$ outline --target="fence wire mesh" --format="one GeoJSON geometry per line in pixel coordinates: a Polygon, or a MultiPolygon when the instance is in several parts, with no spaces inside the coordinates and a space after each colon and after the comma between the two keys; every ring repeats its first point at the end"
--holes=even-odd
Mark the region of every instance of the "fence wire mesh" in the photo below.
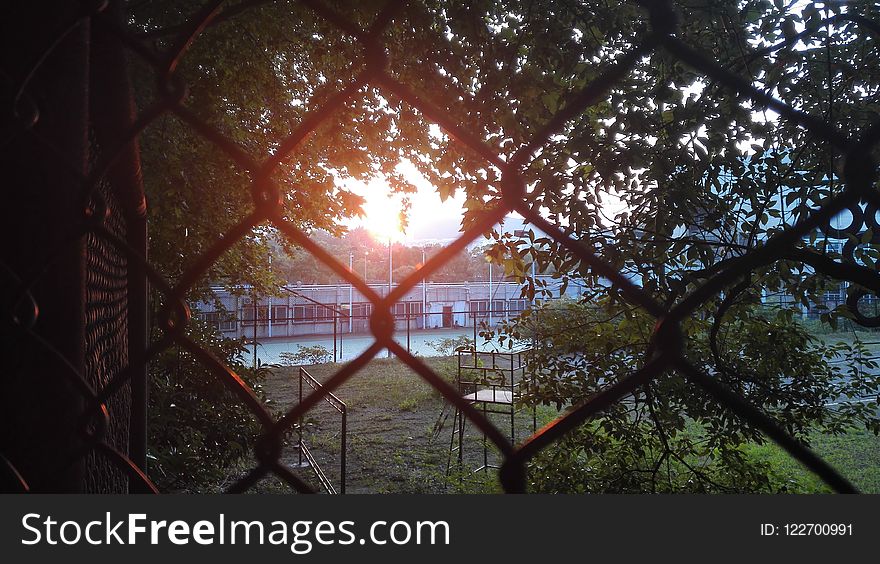
{"type": "MultiPolygon", "coordinates": [[[[32,150],[50,154],[54,163],[76,179],[83,214],[75,232],[66,234],[63,245],[88,247],[89,267],[87,360],[83,371],[34,328],[41,309],[30,291],[41,274],[19,274],[4,265],[4,283],[16,290],[5,295],[3,320],[19,341],[58,361],[58,371],[80,398],[82,409],[65,457],[71,465],[93,456],[123,471],[138,489],[157,490],[126,450],[126,442],[111,423],[111,411],[126,409],[129,381],[162,351],[179,346],[197,359],[259,421],[262,431],[254,453],[255,466],[228,490],[243,493],[271,473],[301,493],[314,491],[305,480],[281,461],[283,438],[309,410],[350,379],[386,348],[433,387],[492,442],[504,458],[499,478],[506,492],[525,492],[527,463],[547,446],[664,372],[676,370],[739,416],[748,420],[839,493],[856,489],[824,460],[784,431],[773,419],[687,360],[680,324],[700,306],[757,265],[773,262],[814,230],[823,228],[839,213],[867,201],[866,221],[873,222],[880,199],[875,187],[878,169],[871,153],[880,140],[880,123],[869,128],[860,138],[852,138],[831,123],[788,106],[677,38],[677,20],[671,2],[640,2],[651,24],[649,33],[632,39],[632,46],[563,105],[548,122],[511,156],[500,155],[464,125],[390,73],[382,34],[401,13],[404,2],[388,1],[373,22],[363,28],[327,5],[306,0],[315,18],[324,19],[357,45],[363,57],[353,79],[305,117],[270,156],[257,158],[184,105],[186,88],[177,71],[192,46],[210,25],[231,19],[263,2],[240,2],[227,9],[222,1],[213,1],[175,28],[171,48],[161,52],[126,26],[105,2],[84,2],[47,36],[44,48],[22,74],[3,73],[6,85],[14,94],[3,109],[11,120],[2,142],[31,143],[32,150]],[[732,260],[672,306],[660,302],[542,214],[530,197],[521,173],[543,146],[572,119],[586,111],[645,55],[662,50],[756,107],[768,109],[828,143],[845,161],[842,191],[761,246],[732,260]],[[393,304],[513,211],[578,257],[591,271],[616,285],[625,299],[657,318],[649,358],[644,367],[582,402],[519,445],[515,445],[450,384],[394,340],[393,304]],[[349,100],[362,94],[365,85],[407,103],[500,173],[498,205],[482,212],[457,239],[382,297],[283,215],[280,190],[272,178],[283,160],[294,154],[302,141],[349,100]],[[292,243],[303,248],[366,297],[374,308],[369,323],[375,343],[325,381],[323,386],[277,419],[237,374],[188,335],[188,294],[221,256],[247,234],[266,225],[272,226],[292,243]],[[188,265],[175,284],[167,281],[124,233],[114,197],[103,190],[101,184],[143,130],[162,115],[173,115],[199,136],[214,145],[249,175],[254,209],[188,265]],[[40,97],[31,92],[29,80],[65,38],[85,28],[109,37],[156,75],[156,98],[125,127],[113,146],[105,145],[92,166],[85,171],[34,129],[40,117],[40,97]],[[118,283],[129,271],[143,278],[162,296],[161,337],[135,356],[137,343],[107,347],[125,331],[127,301],[118,283]],[[95,377],[105,363],[115,366],[95,377]]],[[[834,266],[836,277],[857,280],[867,292],[880,292],[880,275],[847,261],[834,266]]],[[[4,470],[23,490],[40,488],[4,456],[4,470]]],[[[844,14],[867,33],[878,35],[878,23],[854,14],[844,14]]],[[[875,327],[879,320],[862,316],[858,321],[875,327]]]]}

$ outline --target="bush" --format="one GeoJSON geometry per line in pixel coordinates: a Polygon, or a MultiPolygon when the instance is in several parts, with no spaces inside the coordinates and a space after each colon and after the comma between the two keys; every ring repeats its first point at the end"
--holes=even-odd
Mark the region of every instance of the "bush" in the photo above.
{"type": "Polygon", "coordinates": [[[463,336],[443,338],[435,341],[427,341],[426,344],[437,352],[441,356],[450,356],[461,350],[472,350],[474,347],[474,340],[464,334],[463,336]]]}
{"type": "Polygon", "coordinates": [[[333,353],[325,347],[321,345],[317,345],[307,346],[297,345],[297,352],[283,352],[279,354],[282,366],[291,366],[321,364],[332,362],[333,353]]]}
{"type": "MultiPolygon", "coordinates": [[[[260,431],[258,422],[234,394],[191,354],[173,346],[160,354],[150,366],[148,465],[149,476],[160,490],[174,492],[200,492],[215,491],[251,453],[254,442],[260,431]]],[[[230,368],[262,399],[262,383],[266,370],[265,366],[252,367],[242,361],[246,351],[244,341],[223,338],[214,330],[194,320],[190,337],[230,368]]]]}

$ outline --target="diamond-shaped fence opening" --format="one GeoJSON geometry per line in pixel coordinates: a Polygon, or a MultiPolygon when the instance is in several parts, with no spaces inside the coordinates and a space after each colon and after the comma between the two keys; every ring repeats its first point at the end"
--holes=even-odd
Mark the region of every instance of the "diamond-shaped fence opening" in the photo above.
{"type": "MultiPolygon", "coordinates": [[[[230,392],[228,400],[244,408],[261,428],[252,466],[228,491],[246,491],[271,474],[301,493],[316,489],[281,459],[284,440],[312,410],[386,348],[436,390],[493,444],[502,457],[500,479],[506,492],[525,491],[527,463],[543,449],[664,372],[675,371],[765,433],[837,491],[853,491],[848,481],[761,411],[686,360],[680,326],[698,307],[755,267],[782,258],[797,242],[861,200],[867,202],[869,222],[876,226],[876,165],[871,157],[880,136],[877,124],[858,138],[850,138],[829,120],[790,107],[758,88],[734,69],[725,69],[678,38],[674,9],[666,2],[643,2],[644,33],[634,38],[618,38],[599,56],[603,63],[564,99],[539,99],[541,109],[513,140],[499,139],[491,111],[480,123],[458,123],[447,110],[453,103],[487,108],[496,94],[468,85],[457,69],[444,69],[443,78],[419,90],[412,66],[393,67],[402,50],[390,30],[426,13],[422,4],[390,1],[368,21],[353,21],[329,5],[310,0],[289,7],[314,34],[301,38],[302,31],[255,37],[255,41],[314,41],[327,50],[326,34],[355,54],[350,79],[316,91],[288,125],[265,124],[280,136],[261,154],[212,123],[209,110],[187,106],[186,67],[203,34],[260,33],[247,18],[249,11],[270,9],[261,2],[208,2],[187,19],[145,34],[125,26],[122,3],[81,2],[47,14],[25,10],[6,18],[29,57],[3,57],[4,147],[29,167],[17,167],[9,185],[11,249],[31,250],[30,256],[3,259],[3,322],[10,332],[11,352],[36,361],[14,367],[5,397],[27,399],[27,408],[7,412],[2,457],[4,482],[25,490],[156,491],[145,473],[146,369],[157,356],[176,350],[186,354],[230,392]],[[543,148],[575,118],[590,110],[646,56],[659,51],[696,72],[734,98],[771,111],[841,154],[843,189],[756,248],[732,260],[672,305],[660,304],[565,226],[552,222],[541,212],[540,190],[530,169],[543,148]],[[394,303],[513,211],[618,288],[621,298],[657,319],[646,364],[578,405],[517,446],[453,386],[394,340],[394,303]],[[473,216],[459,237],[383,295],[314,241],[289,216],[281,172],[285,166],[308,166],[299,153],[313,132],[336,121],[349,103],[367,95],[382,97],[441,129],[444,139],[492,175],[481,188],[491,196],[486,210],[473,216]],[[281,415],[273,414],[243,379],[192,336],[189,304],[193,290],[232,246],[270,226],[291,244],[303,248],[364,296],[373,308],[368,322],[375,343],[281,415]],[[174,281],[164,278],[149,260],[137,138],[146,129],[168,118],[211,146],[240,172],[251,208],[196,257],[187,257],[174,281]],[[125,58],[152,71],[152,101],[135,113],[125,58]],[[44,119],[40,110],[53,104],[83,110],[68,120],[44,119]],[[152,291],[157,331],[148,336],[148,287],[152,291]],[[46,374],[47,383],[37,399],[28,373],[46,374]],[[54,413],[49,423],[40,414],[54,413]]],[[[857,281],[875,293],[880,287],[875,273],[855,272],[844,263],[828,273],[857,281]]],[[[838,16],[877,36],[878,23],[852,13],[838,16]]],[[[444,12],[445,18],[473,18],[462,7],[444,12]]],[[[808,28],[787,44],[819,31],[808,28]]],[[[860,314],[865,325],[876,325],[876,318],[860,314]]],[[[234,106],[237,92],[225,101],[234,106]]]]}

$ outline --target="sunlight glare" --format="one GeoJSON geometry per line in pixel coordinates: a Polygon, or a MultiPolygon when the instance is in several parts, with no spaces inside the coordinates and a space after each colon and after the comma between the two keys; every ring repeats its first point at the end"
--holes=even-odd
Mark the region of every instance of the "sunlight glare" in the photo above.
{"type": "Polygon", "coordinates": [[[392,194],[389,186],[380,179],[375,179],[368,184],[364,193],[366,201],[363,207],[363,215],[356,223],[363,227],[380,242],[401,242],[406,234],[402,231],[400,214],[403,207],[402,195],[392,194]]]}

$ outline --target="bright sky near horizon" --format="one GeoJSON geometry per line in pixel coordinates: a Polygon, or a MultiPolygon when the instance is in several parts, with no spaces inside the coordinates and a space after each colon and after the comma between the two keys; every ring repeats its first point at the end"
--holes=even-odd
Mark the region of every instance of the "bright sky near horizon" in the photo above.
{"type": "Polygon", "coordinates": [[[399,194],[392,194],[389,185],[379,176],[367,183],[349,180],[344,182],[345,187],[365,198],[364,217],[351,219],[345,222],[349,228],[364,227],[378,239],[384,241],[390,238],[395,241],[410,243],[451,240],[458,235],[462,216],[465,197],[461,192],[443,202],[435,189],[415,168],[411,163],[404,161],[397,168],[417,189],[416,193],[409,195],[411,207],[408,213],[409,221],[405,232],[401,233],[398,228],[403,196],[399,194]]]}
{"type": "MultiPolygon", "coordinates": [[[[344,182],[345,187],[367,199],[364,208],[365,215],[361,218],[352,218],[344,223],[350,228],[364,227],[380,241],[391,240],[409,244],[446,243],[458,237],[464,211],[465,193],[459,192],[445,201],[441,200],[435,187],[417,171],[411,163],[403,160],[397,169],[417,188],[417,192],[409,195],[411,205],[408,215],[408,225],[404,234],[399,231],[399,215],[402,208],[402,195],[392,194],[389,185],[382,178],[377,176],[369,182],[351,181],[344,182]]],[[[510,214],[504,221],[505,230],[511,231],[523,228],[523,220],[518,214],[510,214]]],[[[476,244],[486,243],[485,239],[477,239],[476,244]]]]}

